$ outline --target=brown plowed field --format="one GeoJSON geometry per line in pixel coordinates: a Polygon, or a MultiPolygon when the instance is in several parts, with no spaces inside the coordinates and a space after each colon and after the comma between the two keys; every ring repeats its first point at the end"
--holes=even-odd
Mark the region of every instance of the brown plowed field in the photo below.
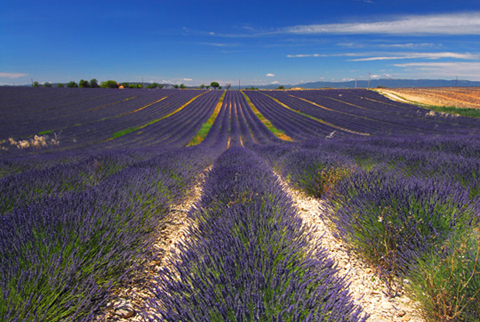
{"type": "Polygon", "coordinates": [[[480,108],[480,87],[435,87],[433,88],[401,88],[385,89],[377,90],[381,93],[387,94],[389,98],[394,99],[397,95],[412,103],[416,102],[429,105],[444,106],[452,106],[460,108],[480,108]]]}

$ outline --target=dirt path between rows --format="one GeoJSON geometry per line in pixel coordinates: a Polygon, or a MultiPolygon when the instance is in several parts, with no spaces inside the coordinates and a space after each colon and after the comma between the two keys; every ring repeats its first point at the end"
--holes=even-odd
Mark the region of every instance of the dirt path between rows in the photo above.
{"type": "Polygon", "coordinates": [[[192,224],[187,215],[194,205],[200,200],[202,193],[202,187],[208,168],[202,173],[194,186],[187,192],[185,200],[180,204],[172,206],[169,213],[165,219],[164,224],[160,227],[156,241],[152,247],[152,253],[156,255],[153,260],[149,261],[144,264],[143,269],[132,282],[116,292],[113,300],[108,303],[105,317],[97,321],[139,322],[147,320],[147,316],[155,320],[159,318],[154,313],[149,310],[145,300],[155,297],[150,288],[155,287],[157,274],[163,268],[171,266],[171,260],[178,251],[177,245],[185,240],[188,229],[192,224]]]}
{"type": "Polygon", "coordinates": [[[361,306],[364,312],[370,315],[369,321],[376,322],[399,322],[403,321],[420,322],[424,321],[415,310],[415,303],[404,294],[392,298],[385,296],[386,288],[384,284],[375,272],[373,268],[369,266],[362,261],[354,254],[349,254],[345,245],[334,237],[331,230],[323,221],[321,217],[326,210],[324,203],[320,200],[308,196],[302,192],[291,188],[282,180],[282,185],[294,202],[294,206],[298,208],[300,216],[306,225],[313,230],[314,236],[318,236],[321,241],[321,245],[329,251],[330,257],[334,259],[340,269],[339,274],[343,276],[347,275],[347,280],[350,284],[349,289],[355,303],[361,306]]]}

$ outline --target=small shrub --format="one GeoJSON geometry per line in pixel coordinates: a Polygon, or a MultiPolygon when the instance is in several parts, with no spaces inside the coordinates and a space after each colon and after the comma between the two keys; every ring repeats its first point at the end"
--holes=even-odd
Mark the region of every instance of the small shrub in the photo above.
{"type": "Polygon", "coordinates": [[[465,233],[461,232],[454,235],[448,239],[439,251],[429,254],[419,262],[415,270],[411,275],[411,283],[408,289],[413,297],[420,303],[422,313],[427,321],[480,321],[480,267],[479,263],[480,247],[480,236],[478,232],[465,233]]]}

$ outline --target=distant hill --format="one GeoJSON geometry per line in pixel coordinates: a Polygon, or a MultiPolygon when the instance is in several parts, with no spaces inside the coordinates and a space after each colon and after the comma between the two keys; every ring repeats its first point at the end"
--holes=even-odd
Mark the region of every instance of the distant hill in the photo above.
{"type": "MultiPolygon", "coordinates": [[[[382,86],[391,88],[400,87],[451,87],[455,86],[462,87],[480,86],[480,81],[454,80],[442,80],[420,79],[416,80],[412,79],[372,79],[370,82],[370,88],[374,88],[378,86],[382,86]]],[[[293,87],[299,87],[307,89],[323,88],[327,87],[336,88],[355,88],[355,81],[337,82],[326,82],[322,81],[305,83],[293,85],[283,85],[286,89],[293,87]]],[[[357,88],[364,88],[368,87],[368,80],[357,80],[357,88]]],[[[263,89],[274,89],[278,88],[279,84],[273,85],[260,85],[254,86],[263,89]]],[[[244,86],[248,88],[252,86],[244,86]]]]}

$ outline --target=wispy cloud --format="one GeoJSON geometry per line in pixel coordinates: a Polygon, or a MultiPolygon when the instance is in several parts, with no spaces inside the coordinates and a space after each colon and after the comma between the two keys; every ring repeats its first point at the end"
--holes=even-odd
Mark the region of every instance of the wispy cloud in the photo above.
{"type": "Polygon", "coordinates": [[[407,48],[426,47],[433,47],[436,45],[432,43],[406,43],[404,44],[383,44],[377,45],[378,47],[389,48],[407,48]]]}
{"type": "Polygon", "coordinates": [[[462,77],[479,80],[480,70],[480,62],[427,62],[421,63],[415,62],[417,63],[394,64],[394,66],[404,68],[411,70],[415,70],[420,73],[424,77],[428,75],[438,76],[443,77],[462,77]]]}
{"type": "Polygon", "coordinates": [[[267,72],[266,77],[273,77],[276,75],[272,73],[268,73],[267,72]]]}
{"type": "Polygon", "coordinates": [[[201,42],[197,44],[203,45],[217,47],[237,47],[241,45],[237,43],[225,44],[227,43],[219,43],[205,42],[201,42]]]}
{"type": "Polygon", "coordinates": [[[183,78],[183,81],[193,81],[193,79],[191,78],[183,78]]]}
{"type": "Polygon", "coordinates": [[[430,59],[434,59],[449,58],[470,60],[471,59],[478,59],[480,55],[476,54],[465,53],[465,54],[460,53],[444,52],[438,53],[392,53],[391,56],[383,56],[362,58],[354,59],[349,60],[352,61],[371,61],[388,60],[411,59],[417,59],[421,58],[430,59]]]}
{"type": "Polygon", "coordinates": [[[470,13],[463,13],[405,16],[373,22],[358,22],[350,23],[328,24],[302,25],[294,26],[283,28],[280,32],[295,34],[391,34],[412,35],[416,34],[457,35],[480,35],[480,12],[474,12],[470,13]]]}
{"type": "Polygon", "coordinates": [[[13,79],[23,77],[28,75],[29,74],[21,73],[10,73],[0,72],[0,78],[6,78],[13,79]]]}
{"type": "Polygon", "coordinates": [[[331,54],[318,54],[314,53],[316,54],[288,54],[287,57],[290,58],[300,58],[319,57],[329,57],[354,56],[364,56],[365,54],[355,53],[351,53],[331,54]]]}

